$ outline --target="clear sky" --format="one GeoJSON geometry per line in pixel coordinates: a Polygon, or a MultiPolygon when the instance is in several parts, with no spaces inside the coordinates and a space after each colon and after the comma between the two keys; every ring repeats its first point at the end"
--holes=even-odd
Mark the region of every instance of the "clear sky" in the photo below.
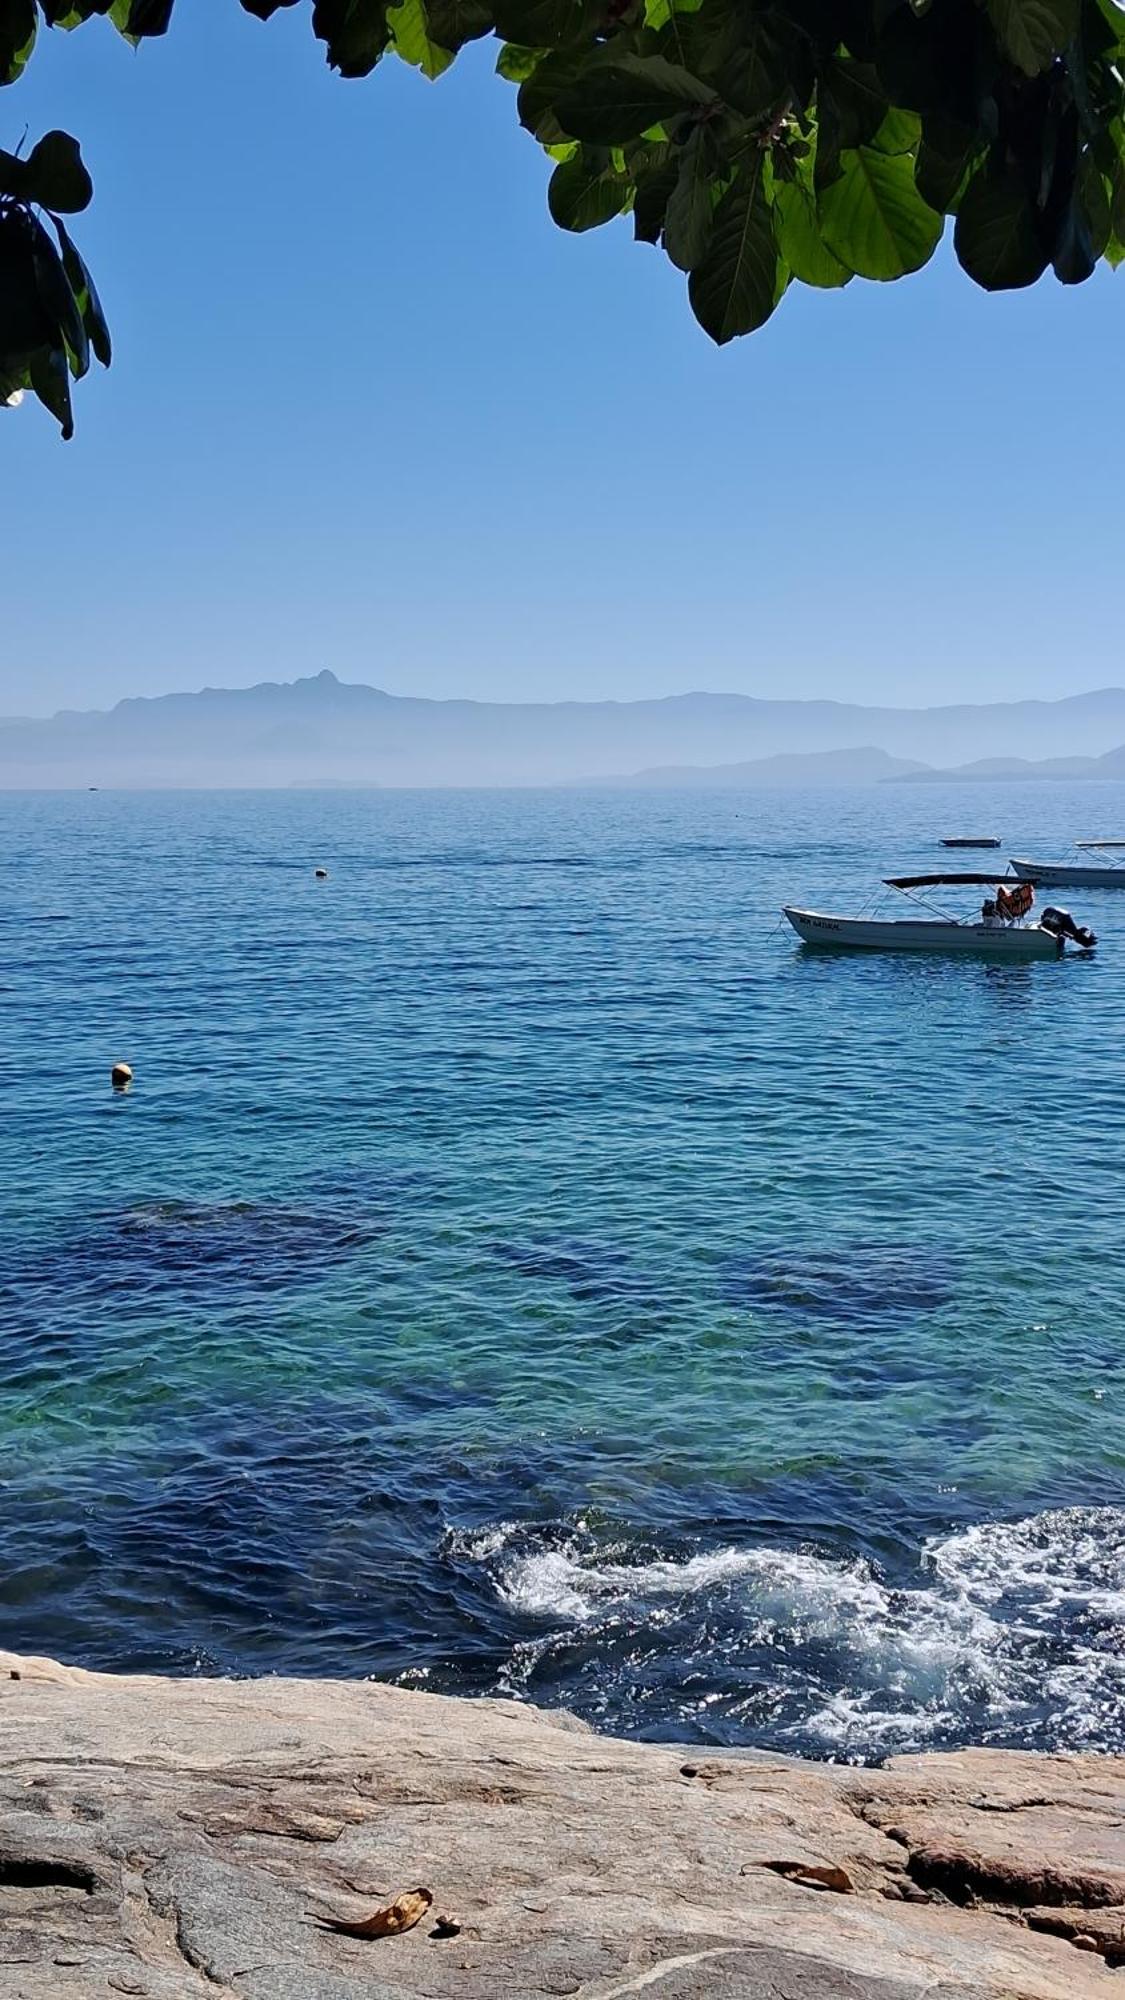
{"type": "Polygon", "coordinates": [[[946,245],[920,278],[820,295],[795,287],[765,332],[718,352],[690,320],[681,277],[621,221],[580,238],[557,232],[545,213],[546,162],[517,124],[513,88],[491,74],[495,45],[475,45],[436,86],[392,59],[361,84],[328,73],[304,3],[261,25],[230,0],[180,0],[172,34],[133,53],[99,20],[69,36],[46,34],[22,83],[0,94],[0,146],[58,124],[81,136],[98,197],[74,231],[98,279],[117,340],[115,367],[80,385],[77,438],[65,447],[37,406],[0,416],[5,602],[0,651],[0,712],[32,714],[178,688],[334,671],[403,692],[537,698],[655,695],[699,687],[907,702],[1062,693],[1121,681],[1119,396],[1125,274],[990,300],[957,273],[946,245]]]}

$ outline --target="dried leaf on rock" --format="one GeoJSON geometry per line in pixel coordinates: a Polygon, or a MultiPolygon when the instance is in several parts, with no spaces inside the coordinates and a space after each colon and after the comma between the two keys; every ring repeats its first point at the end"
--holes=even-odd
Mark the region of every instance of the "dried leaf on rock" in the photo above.
{"type": "Polygon", "coordinates": [[[365,1919],[354,1920],[323,1917],[318,1919],[324,1927],[342,1934],[362,1938],[378,1938],[400,1934],[411,1929],[420,1922],[432,1905],[433,1893],[424,1887],[404,1893],[365,1919]]]}

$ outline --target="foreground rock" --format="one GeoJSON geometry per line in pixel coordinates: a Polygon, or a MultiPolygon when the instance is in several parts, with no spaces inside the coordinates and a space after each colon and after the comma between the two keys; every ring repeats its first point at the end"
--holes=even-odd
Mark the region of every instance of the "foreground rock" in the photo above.
{"type": "Polygon", "coordinates": [[[98,1676],[0,1653],[0,1994],[7,2000],[195,2000],[474,2000],[535,2000],[538,1995],[655,2000],[1059,2000],[1125,1994],[1125,1831],[1125,1760],[978,1752],[900,1759],[883,1771],[856,1771],[623,1743],[594,1736],[572,1721],[507,1702],[460,1702],[364,1683],[270,1680],[242,1683],[98,1676]],[[401,1936],[356,1939],[322,1927],[318,1917],[361,1918],[407,1890],[426,1887],[435,1898],[422,1922],[401,1936]],[[438,1936],[442,1917],[461,1927],[438,1936]]]}

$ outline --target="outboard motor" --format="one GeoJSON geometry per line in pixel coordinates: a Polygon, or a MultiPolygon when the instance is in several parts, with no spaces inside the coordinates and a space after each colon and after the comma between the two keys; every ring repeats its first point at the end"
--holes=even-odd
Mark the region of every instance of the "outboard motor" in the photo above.
{"type": "Polygon", "coordinates": [[[1043,910],[1039,920],[1042,927],[1057,937],[1060,941],[1069,940],[1085,950],[1093,949],[1097,942],[1096,936],[1088,927],[1077,925],[1068,911],[1053,907],[1049,907],[1043,910]]]}

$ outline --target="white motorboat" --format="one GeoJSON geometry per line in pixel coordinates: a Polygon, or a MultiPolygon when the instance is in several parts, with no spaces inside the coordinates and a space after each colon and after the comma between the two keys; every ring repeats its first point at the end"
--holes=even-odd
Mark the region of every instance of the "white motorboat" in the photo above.
{"type": "Polygon", "coordinates": [[[1116,861],[1088,863],[1082,861],[1044,862],[1028,859],[1011,859],[1010,866],[1019,879],[1046,886],[1081,887],[1095,889],[1125,889],[1125,841],[1116,840],[1074,841],[1074,848],[1078,853],[1120,851],[1122,858],[1116,861]]]}
{"type": "Polygon", "coordinates": [[[1068,943],[1082,950],[1092,950],[1097,939],[1086,927],[1077,925],[1066,910],[1046,909],[1038,921],[1028,921],[1035,894],[1028,882],[998,883],[994,874],[939,874],[885,879],[885,886],[902,892],[930,908],[916,892],[946,886],[983,888],[990,891],[976,915],[964,920],[941,912],[928,917],[896,919],[861,916],[853,918],[785,906],[783,914],[805,943],[829,948],[966,953],[1018,961],[1062,957],[1068,943]]]}

